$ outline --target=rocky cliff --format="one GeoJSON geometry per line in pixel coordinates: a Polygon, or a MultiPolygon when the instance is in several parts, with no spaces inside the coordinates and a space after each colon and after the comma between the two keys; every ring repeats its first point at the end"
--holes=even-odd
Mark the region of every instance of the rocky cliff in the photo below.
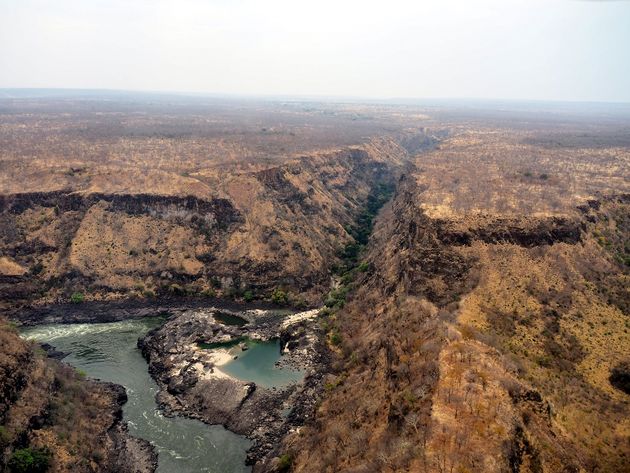
{"type": "Polygon", "coordinates": [[[363,146],[304,156],[284,164],[258,171],[226,174],[216,190],[217,198],[139,194],[111,194],[62,191],[5,195],[0,198],[0,245],[2,253],[0,291],[5,308],[69,300],[74,293],[76,300],[97,300],[106,298],[194,296],[221,295],[238,298],[247,292],[249,298],[265,298],[276,288],[295,295],[293,302],[300,304],[315,300],[327,290],[329,269],[336,263],[338,250],[353,238],[345,231],[363,207],[373,186],[394,179],[407,156],[405,149],[388,139],[374,140],[363,146]]]}
{"type": "Polygon", "coordinates": [[[623,471],[627,462],[627,420],[630,409],[628,397],[608,380],[628,357],[627,298],[619,288],[629,276],[623,256],[627,238],[628,205],[625,196],[604,198],[566,216],[543,217],[491,215],[428,216],[423,207],[423,188],[417,184],[412,172],[399,183],[397,194],[380,216],[366,254],[370,269],[351,285],[346,305],[331,312],[328,323],[335,337],[337,357],[321,404],[313,419],[296,434],[288,436],[278,452],[277,469],[288,462],[294,472],[423,471],[427,472],[472,471],[555,472],[562,471],[623,471]]]}

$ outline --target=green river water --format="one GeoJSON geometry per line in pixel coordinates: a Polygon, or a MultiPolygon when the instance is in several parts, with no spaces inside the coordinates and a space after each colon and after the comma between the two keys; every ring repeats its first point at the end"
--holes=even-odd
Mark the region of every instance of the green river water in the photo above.
{"type": "Polygon", "coordinates": [[[156,448],[159,462],[158,473],[190,473],[194,472],[233,473],[249,472],[250,468],[245,466],[246,451],[250,445],[250,441],[219,426],[208,426],[198,421],[181,417],[169,418],[162,415],[157,408],[154,398],[159,388],[148,372],[147,365],[136,345],[137,339],[164,321],[160,317],[102,324],[65,324],[43,325],[25,329],[22,334],[27,338],[49,343],[58,349],[69,354],[64,361],[83,371],[90,377],[121,384],[126,388],[129,400],[123,407],[124,420],[128,422],[130,434],[150,441],[156,448]]]}
{"type": "Polygon", "coordinates": [[[274,364],[281,358],[280,345],[280,340],[274,340],[267,342],[262,342],[246,339],[244,341],[248,348],[245,352],[237,349],[235,353],[237,358],[222,366],[220,369],[233,377],[247,381],[254,381],[257,385],[269,388],[278,387],[282,387],[294,382],[301,380],[304,376],[304,372],[300,370],[285,367],[279,368],[274,364]]]}

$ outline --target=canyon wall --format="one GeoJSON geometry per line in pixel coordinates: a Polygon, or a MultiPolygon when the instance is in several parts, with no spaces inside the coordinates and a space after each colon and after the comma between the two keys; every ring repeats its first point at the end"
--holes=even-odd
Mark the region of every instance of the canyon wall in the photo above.
{"type": "Polygon", "coordinates": [[[67,301],[73,296],[81,301],[132,297],[217,296],[264,298],[278,288],[297,305],[315,302],[328,289],[329,269],[336,263],[338,251],[353,238],[345,231],[363,207],[373,186],[394,180],[407,157],[407,151],[391,139],[375,139],[364,145],[310,155],[258,171],[227,173],[215,190],[216,198],[172,195],[90,193],[66,191],[4,195],[0,200],[0,291],[5,308],[44,303],[67,301]]]}
{"type": "Polygon", "coordinates": [[[624,471],[628,457],[627,439],[630,408],[626,394],[611,383],[617,369],[621,374],[630,344],[628,332],[628,265],[622,258],[628,235],[629,198],[624,194],[603,197],[558,215],[536,216],[492,212],[430,215],[425,204],[426,187],[418,183],[418,167],[401,179],[395,197],[380,215],[365,256],[370,269],[351,284],[345,306],[330,312],[326,323],[335,338],[336,361],[313,421],[288,437],[278,451],[279,458],[297,472],[336,472],[411,471],[425,472],[474,471],[495,472],[624,471]]]}

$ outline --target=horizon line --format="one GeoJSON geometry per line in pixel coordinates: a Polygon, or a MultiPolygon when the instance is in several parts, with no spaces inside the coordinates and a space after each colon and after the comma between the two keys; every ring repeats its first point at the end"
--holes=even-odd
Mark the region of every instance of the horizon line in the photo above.
{"type": "MultiPolygon", "coordinates": [[[[368,103],[372,102],[396,104],[402,102],[476,102],[480,103],[487,102],[504,103],[575,104],[624,105],[630,106],[630,101],[582,100],[545,99],[535,98],[465,97],[392,96],[388,97],[319,94],[282,94],[238,93],[198,91],[185,91],[154,89],[132,89],[98,88],[50,87],[0,87],[0,93],[11,91],[54,91],[70,93],[92,92],[134,94],[152,94],[166,96],[221,98],[228,99],[250,99],[300,101],[327,101],[339,103],[347,101],[368,103]]],[[[29,98],[27,97],[4,97],[0,94],[0,99],[15,98],[29,98]]]]}

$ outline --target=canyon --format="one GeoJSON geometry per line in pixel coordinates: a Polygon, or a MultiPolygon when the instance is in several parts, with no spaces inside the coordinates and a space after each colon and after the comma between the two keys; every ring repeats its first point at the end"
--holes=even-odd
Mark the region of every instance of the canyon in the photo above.
{"type": "Polygon", "coordinates": [[[116,323],[162,316],[159,326],[139,336],[138,348],[157,387],[156,401],[160,414],[198,419],[250,439],[246,460],[254,472],[621,472],[629,465],[630,259],[630,115],[544,108],[478,109],[443,105],[227,101],[168,97],[163,99],[120,101],[37,99],[2,99],[0,137],[0,298],[2,349],[0,356],[0,464],[8,469],[18,450],[46,451],[51,471],[154,471],[159,456],[149,442],[132,436],[121,411],[126,396],[122,387],[89,378],[56,359],[63,354],[18,335],[43,324],[116,323]],[[228,368],[264,343],[272,344],[269,369],[288,383],[242,379],[228,368]],[[60,418],[51,407],[60,405],[72,413],[60,418]],[[91,418],[92,429],[80,429],[91,418]]]}

